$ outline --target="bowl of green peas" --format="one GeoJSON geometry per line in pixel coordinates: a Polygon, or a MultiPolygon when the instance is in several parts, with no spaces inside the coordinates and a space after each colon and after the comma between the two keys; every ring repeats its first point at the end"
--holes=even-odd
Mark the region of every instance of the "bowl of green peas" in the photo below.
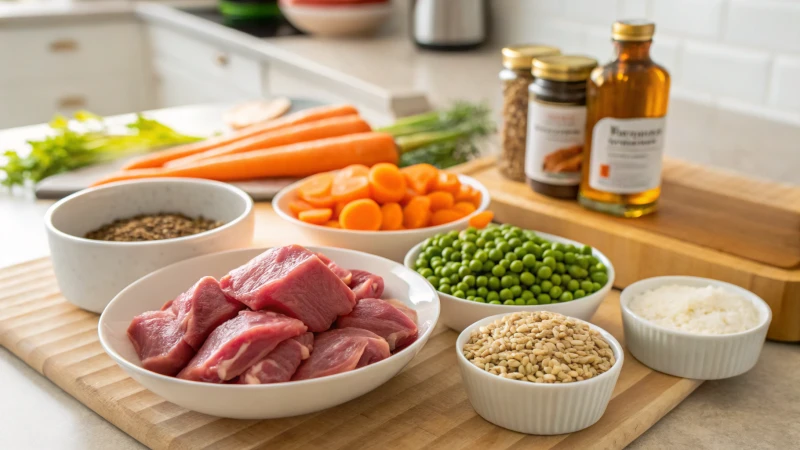
{"type": "Polygon", "coordinates": [[[549,311],[589,321],[612,288],[615,274],[612,264],[603,253],[586,245],[558,236],[523,229],[508,224],[498,225],[493,224],[483,229],[470,228],[439,233],[418,244],[407,253],[404,263],[427,279],[439,292],[441,307],[440,321],[458,332],[484,317],[516,311],[549,311]]]}

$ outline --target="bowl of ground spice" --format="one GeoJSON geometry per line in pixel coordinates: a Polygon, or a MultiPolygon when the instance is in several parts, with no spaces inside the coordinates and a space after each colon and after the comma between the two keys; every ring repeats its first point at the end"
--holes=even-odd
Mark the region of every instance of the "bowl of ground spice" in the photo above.
{"type": "Polygon", "coordinates": [[[254,229],[253,201],[244,191],[229,184],[206,180],[168,178],[120,182],[82,191],[65,198],[53,205],[45,215],[45,224],[55,273],[62,295],[69,301],[84,309],[100,313],[117,293],[137,279],[170,264],[200,255],[249,246],[252,240],[254,229]]]}

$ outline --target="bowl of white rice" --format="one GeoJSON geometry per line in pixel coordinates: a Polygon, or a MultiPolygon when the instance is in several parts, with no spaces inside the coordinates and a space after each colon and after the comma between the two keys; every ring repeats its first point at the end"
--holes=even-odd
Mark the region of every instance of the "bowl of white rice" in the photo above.
{"type": "Polygon", "coordinates": [[[626,345],[636,359],[655,370],[679,377],[708,380],[728,378],[747,372],[757,363],[772,316],[769,306],[757,295],[733,284],[711,279],[682,276],[666,276],[646,279],[632,284],[622,291],[620,298],[626,345]]]}

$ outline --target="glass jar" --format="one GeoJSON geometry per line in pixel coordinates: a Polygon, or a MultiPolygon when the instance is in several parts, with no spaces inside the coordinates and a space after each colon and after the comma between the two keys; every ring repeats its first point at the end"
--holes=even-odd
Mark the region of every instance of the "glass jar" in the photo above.
{"type": "Polygon", "coordinates": [[[534,57],[560,54],[559,49],[554,47],[535,45],[508,47],[502,49],[503,63],[504,69],[498,74],[502,84],[503,102],[502,114],[503,118],[501,133],[501,151],[498,164],[501,173],[508,178],[517,181],[525,181],[524,163],[525,159],[528,106],[528,87],[533,80],[533,76],[531,72],[531,63],[534,57]]]}
{"type": "Polygon", "coordinates": [[[532,61],[532,73],[535,81],[529,87],[528,123],[525,166],[525,174],[529,184],[534,191],[552,197],[573,199],[577,197],[581,176],[586,118],[586,81],[597,64],[595,59],[583,56],[559,55],[537,58],[532,61]]]}

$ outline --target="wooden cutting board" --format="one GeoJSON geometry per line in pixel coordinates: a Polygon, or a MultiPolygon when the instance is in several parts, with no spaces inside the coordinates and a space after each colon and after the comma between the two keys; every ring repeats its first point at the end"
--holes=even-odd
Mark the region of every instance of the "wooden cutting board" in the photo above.
{"type": "MultiPolygon", "coordinates": [[[[77,308],[64,300],[59,293],[49,259],[41,259],[0,270],[0,344],[94,411],[142,443],[154,449],[245,449],[256,448],[285,449],[341,449],[368,448],[383,449],[536,448],[621,449],[658,421],[700,385],[701,381],[678,378],[652,371],[628,354],[611,401],[605,414],[597,424],[581,432],[550,437],[524,435],[498,427],[484,420],[473,411],[462,386],[454,349],[457,333],[440,325],[417,357],[397,376],[377,389],[353,401],[318,413],[276,420],[241,420],[221,419],[189,411],[166,401],[146,390],[131,378],[104,353],[97,336],[98,315],[77,308]]],[[[601,306],[593,322],[612,333],[624,345],[617,292],[612,292],[601,306]]]]}

